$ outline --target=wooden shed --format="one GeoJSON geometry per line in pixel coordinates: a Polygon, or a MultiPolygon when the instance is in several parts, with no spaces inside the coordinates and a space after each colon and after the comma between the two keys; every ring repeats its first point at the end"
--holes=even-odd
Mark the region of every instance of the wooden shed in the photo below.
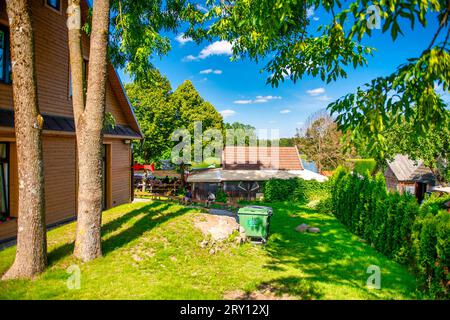
{"type": "Polygon", "coordinates": [[[388,162],[388,166],[384,173],[388,190],[402,192],[408,192],[416,196],[419,202],[423,200],[425,194],[435,183],[435,178],[431,170],[425,166],[422,160],[413,160],[405,155],[396,155],[393,160],[388,162]]]}

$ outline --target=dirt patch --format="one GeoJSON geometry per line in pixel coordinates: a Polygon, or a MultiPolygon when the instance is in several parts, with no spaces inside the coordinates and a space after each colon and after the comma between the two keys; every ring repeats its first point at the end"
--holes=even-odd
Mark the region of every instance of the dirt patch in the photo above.
{"type": "Polygon", "coordinates": [[[248,293],[241,290],[236,290],[225,293],[224,298],[226,300],[292,300],[295,298],[285,293],[279,294],[279,290],[274,287],[269,285],[261,285],[256,291],[248,293]]]}

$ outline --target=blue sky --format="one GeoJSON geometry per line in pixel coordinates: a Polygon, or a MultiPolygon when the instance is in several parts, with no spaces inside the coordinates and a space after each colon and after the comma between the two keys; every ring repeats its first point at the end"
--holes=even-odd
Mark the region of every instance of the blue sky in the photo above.
{"type": "MultiPolygon", "coordinates": [[[[312,113],[325,108],[329,103],[354,90],[359,86],[378,76],[388,75],[409,58],[416,57],[428,46],[437,27],[435,19],[432,16],[426,29],[418,26],[412,32],[408,24],[402,24],[405,35],[393,42],[388,34],[382,34],[380,30],[374,30],[372,38],[364,38],[363,44],[377,49],[373,57],[369,58],[367,67],[355,69],[347,68],[348,78],[327,84],[318,79],[307,77],[294,84],[289,79],[275,88],[265,84],[268,75],[260,72],[264,65],[245,60],[230,62],[230,45],[224,42],[204,43],[198,45],[193,42],[181,39],[182,30],[175,34],[171,34],[172,50],[167,56],[153,60],[155,65],[169,80],[174,90],[185,80],[191,80],[203,98],[213,104],[218,111],[222,113],[226,122],[237,121],[252,125],[258,129],[279,129],[281,137],[291,137],[312,113]]],[[[318,12],[311,12],[311,27],[314,28],[328,20],[324,13],[318,12]]],[[[125,83],[131,80],[126,74],[121,73],[121,78],[125,83]]]]}

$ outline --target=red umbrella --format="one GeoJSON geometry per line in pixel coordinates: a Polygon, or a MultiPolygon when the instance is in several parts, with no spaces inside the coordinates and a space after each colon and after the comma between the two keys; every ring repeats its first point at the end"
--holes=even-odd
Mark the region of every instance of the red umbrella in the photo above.
{"type": "Polygon", "coordinates": [[[132,168],[134,170],[151,170],[153,172],[155,171],[155,167],[154,163],[147,165],[143,165],[137,164],[133,165],[132,168]]]}

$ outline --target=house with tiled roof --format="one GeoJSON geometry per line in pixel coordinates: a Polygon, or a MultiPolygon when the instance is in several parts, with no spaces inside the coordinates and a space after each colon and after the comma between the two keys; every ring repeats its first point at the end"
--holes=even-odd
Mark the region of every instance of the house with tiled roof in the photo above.
{"type": "Polygon", "coordinates": [[[187,182],[191,184],[193,191],[194,197],[198,199],[206,199],[208,192],[216,193],[220,189],[224,191],[230,196],[236,198],[254,199],[261,190],[261,182],[275,178],[280,179],[301,178],[308,180],[326,181],[327,177],[313,172],[304,168],[297,147],[266,147],[228,146],[223,149],[222,156],[222,167],[213,169],[199,170],[191,173],[188,177],[187,182]]]}
{"type": "Polygon", "coordinates": [[[431,170],[426,166],[422,160],[413,160],[405,155],[397,154],[392,161],[388,161],[388,165],[384,173],[388,190],[402,192],[408,192],[415,195],[421,203],[426,192],[434,186],[436,180],[431,170]]]}

